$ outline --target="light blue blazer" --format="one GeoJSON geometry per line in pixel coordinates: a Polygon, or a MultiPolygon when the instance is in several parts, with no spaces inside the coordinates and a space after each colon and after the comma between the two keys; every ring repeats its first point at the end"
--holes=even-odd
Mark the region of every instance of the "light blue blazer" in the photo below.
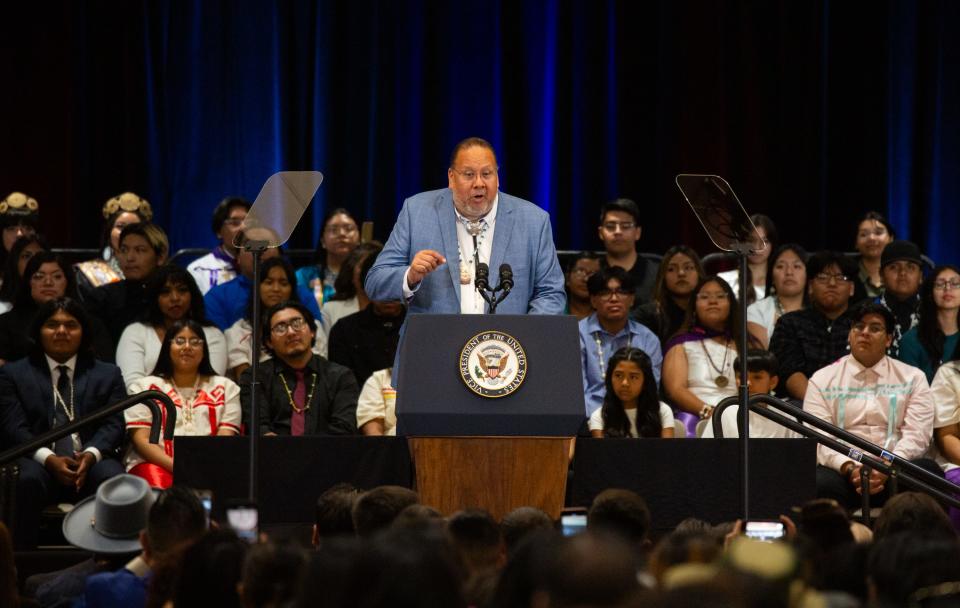
{"type": "MultiPolygon", "coordinates": [[[[408,304],[410,314],[435,313],[455,314],[460,312],[459,256],[454,207],[450,188],[416,194],[406,200],[387,243],[366,278],[364,287],[371,300],[403,300],[403,283],[406,270],[416,253],[425,249],[439,251],[448,262],[426,276],[408,304]]],[[[511,265],[515,284],[511,292],[497,308],[498,314],[563,314],[565,303],[564,280],[557,256],[548,214],[530,202],[500,192],[489,267],[491,284],[497,285],[499,265],[506,263],[511,265]]]]}

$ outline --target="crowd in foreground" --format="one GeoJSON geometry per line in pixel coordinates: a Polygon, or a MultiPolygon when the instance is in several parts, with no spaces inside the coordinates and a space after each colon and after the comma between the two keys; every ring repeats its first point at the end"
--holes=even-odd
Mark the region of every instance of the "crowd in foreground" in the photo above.
{"type": "Polygon", "coordinates": [[[247,542],[226,526],[208,522],[201,501],[193,491],[176,485],[163,491],[152,490],[142,478],[123,474],[103,484],[95,496],[80,503],[63,525],[68,539],[94,556],[68,569],[31,576],[18,595],[10,537],[0,523],[0,604],[12,606],[229,606],[258,607],[305,606],[497,607],[506,608],[596,606],[641,607],[851,607],[955,606],[960,599],[960,540],[942,508],[926,495],[907,492],[890,499],[872,530],[848,519],[846,511],[832,500],[815,499],[780,517],[779,538],[753,539],[742,521],[714,525],[693,518],[682,521],[673,531],[659,531],[642,497],[628,490],[610,489],[599,494],[587,510],[585,529],[560,528],[543,510],[521,506],[498,521],[484,510],[467,509],[445,517],[404,487],[382,486],[364,492],[346,484],[331,488],[318,499],[312,535],[277,539],[262,533],[247,542]],[[98,519],[92,529],[89,518],[95,510],[98,519]]]}

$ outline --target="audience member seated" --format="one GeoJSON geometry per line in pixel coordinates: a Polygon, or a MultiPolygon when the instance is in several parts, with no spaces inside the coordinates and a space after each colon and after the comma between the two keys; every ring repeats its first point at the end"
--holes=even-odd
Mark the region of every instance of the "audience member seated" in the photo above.
{"type": "Polygon", "coordinates": [[[250,201],[237,197],[226,197],[218,204],[213,213],[211,227],[212,231],[220,242],[211,252],[195,260],[188,265],[187,269],[194,278],[201,293],[206,294],[212,287],[230,281],[237,276],[236,257],[239,251],[234,241],[251,206],[250,201]]]}
{"type": "Polygon", "coordinates": [[[480,509],[468,509],[452,514],[447,522],[447,535],[466,570],[466,580],[463,587],[468,604],[472,606],[484,606],[489,604],[499,572],[506,560],[505,548],[498,523],[487,511],[480,509]]]}
{"type": "MultiPolygon", "coordinates": [[[[272,257],[260,265],[260,289],[261,313],[280,303],[292,299],[297,287],[297,280],[291,264],[286,259],[279,257],[272,257]]],[[[227,348],[227,366],[231,376],[237,379],[250,366],[252,350],[252,329],[253,301],[248,298],[247,310],[244,317],[236,322],[224,332],[227,348]]],[[[317,322],[315,342],[312,349],[315,354],[326,357],[327,353],[327,331],[317,322]]],[[[262,346],[260,352],[260,361],[266,360],[270,355],[262,346]]]]}
{"type": "MultiPolygon", "coordinates": [[[[927,452],[933,433],[934,403],[923,372],[885,355],[892,341],[893,315],[879,303],[864,303],[851,313],[852,326],[848,334],[851,354],[816,372],[810,379],[803,407],[809,413],[941,476],[942,472],[935,462],[923,457],[927,452]]],[[[819,444],[818,448],[817,497],[833,498],[848,508],[856,508],[860,503],[860,465],[843,454],[819,444]]],[[[873,469],[869,476],[870,505],[880,506],[888,497],[887,476],[873,469]]]]}
{"type": "Polygon", "coordinates": [[[889,499],[884,506],[874,525],[874,541],[878,542],[893,535],[907,533],[912,536],[958,540],[957,532],[941,505],[929,495],[913,491],[904,491],[889,499]]]}
{"type": "Polygon", "coordinates": [[[121,281],[125,278],[120,258],[120,236],[125,227],[132,224],[150,222],[153,216],[151,205],[145,200],[130,191],[109,199],[103,206],[102,213],[105,219],[101,239],[102,255],[100,259],[94,259],[76,264],[78,289],[81,297],[86,299],[92,290],[107,284],[121,281]]]}
{"type": "MultiPolygon", "coordinates": [[[[33,344],[29,337],[30,324],[39,306],[54,299],[65,297],[76,298],[73,270],[57,255],[44,250],[34,255],[24,268],[13,309],[7,313],[0,316],[0,364],[28,356],[33,344]]],[[[114,347],[106,329],[98,319],[92,316],[88,318],[91,326],[93,352],[96,358],[103,361],[114,362],[114,347]]]]}
{"type": "Polygon", "coordinates": [[[370,538],[380,531],[387,529],[398,515],[408,506],[420,503],[417,493],[407,488],[393,485],[379,486],[361,494],[357,499],[353,507],[352,516],[355,531],[360,538],[370,538]]]}
{"type": "MultiPolygon", "coordinates": [[[[35,349],[31,356],[0,367],[0,430],[4,450],[23,444],[48,431],[121,400],[127,396],[119,368],[94,359],[90,351],[92,334],[86,313],[77,301],[66,298],[46,302],[39,308],[31,328],[35,349]]],[[[53,502],[71,502],[94,493],[101,482],[124,471],[116,455],[122,440],[122,415],[116,414],[58,440],[51,447],[41,447],[32,456],[17,459],[20,471],[17,487],[15,538],[19,547],[30,547],[36,544],[41,509],[53,502]]]]}
{"type": "Polygon", "coordinates": [[[921,252],[915,244],[908,241],[894,241],[883,248],[881,273],[885,290],[877,300],[892,312],[896,320],[890,352],[891,356],[898,357],[900,343],[904,334],[918,324],[920,301],[919,291],[923,278],[921,252]]]}
{"type": "Polygon", "coordinates": [[[134,223],[126,226],[121,233],[119,241],[119,259],[125,276],[124,280],[106,284],[91,291],[84,297],[84,302],[90,311],[101,320],[108,329],[113,343],[117,343],[127,326],[140,319],[144,311],[152,306],[147,291],[147,283],[156,269],[164,264],[167,258],[169,247],[167,236],[158,225],[147,223],[134,223]]]}
{"type": "Polygon", "coordinates": [[[684,245],[676,245],[667,250],[657,272],[652,302],[635,308],[633,317],[655,332],[663,345],[682,327],[690,295],[704,273],[700,259],[694,250],[684,245]]]}
{"type": "Polygon", "coordinates": [[[11,310],[16,300],[17,292],[27,263],[33,255],[39,252],[49,250],[46,240],[37,234],[17,238],[9,252],[0,277],[0,315],[11,310]]]}
{"type": "Polygon", "coordinates": [[[938,607],[957,606],[960,601],[960,586],[956,585],[960,578],[960,546],[954,538],[919,536],[904,533],[887,537],[875,543],[870,551],[867,566],[867,576],[870,589],[871,605],[880,608],[893,608],[909,606],[938,607]]]}
{"type": "Polygon", "coordinates": [[[605,490],[594,498],[587,515],[587,530],[594,534],[609,534],[617,537],[628,543],[635,553],[642,556],[650,548],[649,533],[651,525],[651,515],[645,500],[638,494],[630,490],[613,488],[605,490]]]}
{"type": "MultiPolygon", "coordinates": [[[[770,269],[769,259],[771,253],[778,248],[779,242],[777,229],[771,218],[762,214],[755,214],[750,217],[760,236],[759,247],[755,247],[748,256],[748,271],[752,281],[753,294],[748,289],[747,298],[748,304],[752,304],[770,295],[768,277],[770,269]]],[[[739,268],[719,273],[719,277],[727,281],[736,296],[739,297],[739,268]]]]}
{"type": "Polygon", "coordinates": [[[589,606],[595,607],[636,606],[649,605],[640,598],[641,587],[638,574],[641,564],[635,553],[626,542],[616,536],[587,533],[559,539],[555,548],[540,567],[544,570],[542,584],[534,592],[532,606],[570,607],[589,606]]]}
{"type": "MultiPolygon", "coordinates": [[[[340,435],[356,433],[356,409],[359,390],[351,371],[314,354],[311,349],[315,341],[315,320],[310,311],[301,303],[288,301],[275,306],[266,313],[262,341],[272,356],[259,367],[257,382],[259,411],[258,432],[269,435],[340,435]]],[[[251,370],[247,369],[241,378],[241,402],[247,427],[255,428],[250,426],[250,396],[251,370]]]]}
{"type": "Polygon", "coordinates": [[[329,212],[324,220],[321,236],[316,248],[314,264],[297,269],[297,278],[299,283],[309,287],[315,295],[317,304],[322,307],[335,294],[335,282],[347,257],[359,243],[360,235],[355,218],[345,208],[336,208],[329,212]]]}
{"type": "Polygon", "coordinates": [[[203,334],[211,365],[218,375],[223,375],[226,371],[227,362],[226,345],[223,334],[205,319],[203,298],[193,278],[185,269],[168,263],[152,273],[146,285],[147,308],[141,312],[141,321],[132,323],[125,328],[117,346],[117,363],[123,373],[125,382],[128,386],[151,374],[157,364],[162,342],[168,329],[178,321],[193,320],[203,327],[203,334]]]}
{"type": "Polygon", "coordinates": [[[232,530],[210,529],[198,540],[184,549],[177,560],[165,562],[163,570],[159,572],[149,590],[147,606],[162,606],[240,608],[239,586],[241,582],[245,560],[251,545],[240,539],[232,530]]]}
{"type": "Polygon", "coordinates": [[[269,542],[253,544],[244,561],[241,581],[238,587],[241,605],[245,608],[275,607],[292,606],[302,586],[302,580],[307,570],[307,556],[304,550],[295,544],[269,542]]]}
{"type": "Polygon", "coordinates": [[[512,557],[522,542],[532,534],[542,530],[551,531],[555,529],[554,522],[547,513],[535,507],[525,506],[515,509],[503,517],[501,524],[501,532],[506,548],[508,559],[512,557]]]}
{"type": "Polygon", "coordinates": [[[670,407],[659,400],[650,359],[645,352],[637,348],[623,347],[614,352],[609,361],[605,379],[605,392],[602,405],[590,415],[588,426],[593,437],[611,437],[615,438],[636,437],[659,437],[670,438],[674,436],[674,417],[670,407]]]}
{"type": "Polygon", "coordinates": [[[856,266],[852,259],[840,253],[827,251],[814,253],[807,261],[807,292],[809,300],[807,308],[784,314],[777,323],[770,339],[770,349],[778,360],[781,380],[785,383],[784,395],[797,400],[803,400],[806,391],[808,380],[813,373],[835,361],[847,353],[849,349],[848,336],[852,322],[848,310],[854,287],[853,283],[856,266]]]}
{"type": "Polygon", "coordinates": [[[567,302],[565,313],[576,316],[580,320],[594,313],[586,283],[590,276],[599,271],[600,267],[599,257],[595,253],[585,251],[578,254],[571,262],[566,270],[565,283],[567,302]]]}
{"type": "Polygon", "coordinates": [[[858,271],[856,278],[854,295],[852,301],[856,303],[868,298],[873,299],[883,294],[883,283],[881,273],[881,256],[885,246],[895,240],[895,231],[883,215],[875,211],[869,211],[863,216],[858,225],[855,243],[855,249],[859,252],[858,261],[858,271]]]}
{"type": "Polygon", "coordinates": [[[595,312],[579,322],[580,349],[585,397],[586,413],[588,417],[601,407],[604,397],[607,362],[616,350],[623,347],[639,348],[647,354],[652,364],[654,385],[659,385],[662,360],[659,340],[649,329],[629,317],[634,302],[635,286],[633,277],[621,268],[612,266],[603,269],[591,276],[586,283],[595,312]]]}
{"type": "MultiPolygon", "coordinates": [[[[370,376],[376,371],[392,366],[397,351],[400,329],[405,317],[405,307],[401,301],[372,301],[358,312],[344,317],[331,327],[329,342],[329,360],[352,370],[359,385],[363,385],[370,376]]],[[[358,294],[363,293],[363,283],[377,256],[372,251],[361,263],[357,285],[358,294]]]]}
{"type": "MultiPolygon", "coordinates": [[[[954,351],[951,360],[944,362],[937,371],[931,386],[931,391],[935,406],[934,437],[936,449],[932,451],[933,456],[945,472],[945,477],[953,483],[960,485],[960,351],[954,351]]],[[[958,530],[960,530],[960,509],[950,506],[950,516],[958,530]]]]}
{"type": "MultiPolygon", "coordinates": [[[[140,553],[123,568],[114,572],[97,574],[87,579],[82,606],[98,607],[144,606],[154,570],[158,563],[175,558],[184,545],[192,543],[204,535],[206,524],[206,517],[201,503],[193,490],[175,486],[164,491],[151,493],[145,481],[136,476],[124,475],[115,478],[100,488],[113,484],[117,484],[114,500],[106,503],[105,510],[98,509],[96,515],[116,511],[116,518],[127,517],[134,510],[120,511],[131,500],[126,495],[140,497],[146,493],[152,497],[149,511],[137,510],[137,515],[143,514],[145,522],[140,526],[124,521],[125,526],[136,533],[125,548],[142,549],[140,553]],[[121,482],[126,488],[119,487],[121,482]]],[[[105,536],[92,528],[86,535],[97,541],[95,546],[81,546],[88,550],[101,551],[118,543],[115,539],[105,536]]],[[[84,533],[79,529],[82,523],[90,529],[88,522],[76,521],[77,536],[84,533]]]]}
{"type": "Polygon", "coordinates": [[[684,422],[689,437],[695,436],[697,421],[711,417],[715,405],[727,397],[736,395],[733,361],[737,355],[737,341],[741,322],[731,287],[723,280],[713,275],[701,279],[689,298],[685,323],[681,331],[668,341],[664,362],[663,385],[664,392],[678,410],[674,416],[684,422]]]}
{"type": "Polygon", "coordinates": [[[312,532],[312,544],[315,548],[320,547],[324,541],[339,537],[355,537],[355,530],[352,517],[352,509],[359,495],[358,489],[347,483],[340,483],[324,491],[316,502],[316,517],[312,532]]]}
{"type": "MultiPolygon", "coordinates": [[[[751,349],[747,352],[748,388],[750,395],[763,394],[772,394],[779,380],[775,355],[766,350],[751,349]]],[[[797,433],[752,411],[749,414],[749,438],[793,438],[800,437],[797,433]]],[[[721,421],[724,438],[739,438],[739,405],[733,405],[726,408],[722,415],[721,421]]],[[[714,438],[712,418],[703,428],[701,438],[714,438]]],[[[739,374],[740,362],[739,355],[734,361],[734,369],[737,376],[737,389],[742,385],[739,374]]],[[[761,407],[767,406],[761,403],[761,407]]]]}
{"type": "Polygon", "coordinates": [[[323,319],[322,324],[331,331],[333,327],[340,319],[366,308],[370,301],[363,286],[359,281],[360,269],[367,257],[373,254],[374,262],[382,246],[379,242],[370,242],[361,244],[353,248],[341,265],[339,274],[335,282],[335,292],[327,299],[322,312],[323,319]]]}
{"type": "Polygon", "coordinates": [[[605,249],[605,255],[601,260],[601,268],[617,266],[627,271],[633,279],[634,291],[633,305],[638,307],[651,301],[656,279],[655,264],[637,252],[637,244],[641,236],[640,210],[637,204],[630,199],[620,198],[605,203],[601,208],[600,221],[598,228],[599,237],[605,249]]]}
{"type": "MultiPolygon", "coordinates": [[[[146,390],[155,390],[168,395],[177,408],[174,436],[192,436],[235,435],[240,433],[241,411],[238,386],[232,381],[217,374],[210,362],[210,349],[204,337],[204,328],[194,320],[184,319],[173,322],[167,330],[158,354],[157,362],[150,375],[138,378],[128,385],[131,395],[146,390]]],[[[169,488],[173,482],[174,440],[164,440],[163,445],[150,443],[149,438],[152,415],[147,405],[139,404],[125,410],[126,427],[131,438],[124,461],[127,471],[144,478],[155,488],[169,488]]],[[[163,410],[163,422],[166,423],[166,414],[163,410]]]]}
{"type": "MultiPolygon", "coordinates": [[[[0,272],[5,272],[7,260],[16,241],[21,238],[36,235],[39,218],[39,206],[37,200],[19,192],[13,192],[0,202],[0,229],[2,229],[2,247],[0,247],[0,272]]],[[[0,275],[0,279],[6,278],[0,275]]]]}
{"type": "Polygon", "coordinates": [[[960,311],[960,269],[951,265],[943,265],[936,268],[921,286],[917,325],[904,334],[900,344],[899,359],[924,371],[928,381],[932,382],[938,368],[944,361],[957,359],[960,354],[957,350],[960,334],[958,327],[958,311],[960,311]]]}
{"type": "Polygon", "coordinates": [[[770,270],[767,277],[767,296],[750,305],[747,312],[748,331],[759,344],[767,348],[777,322],[783,314],[802,309],[804,305],[807,278],[805,262],[808,253],[797,244],[786,244],[777,249],[771,259],[770,270]]]}
{"type": "Polygon", "coordinates": [[[395,437],[397,420],[395,408],[397,391],[392,385],[392,368],[386,368],[375,372],[365,381],[359,395],[356,414],[358,428],[363,435],[380,436],[385,435],[395,437]]]}
{"type": "MultiPolygon", "coordinates": [[[[248,310],[252,290],[253,270],[253,254],[242,249],[238,254],[236,260],[239,273],[235,279],[211,288],[204,297],[204,301],[207,318],[224,332],[244,316],[248,310]]],[[[295,296],[316,318],[320,319],[320,312],[312,293],[300,282],[294,288],[295,296]]],[[[264,264],[269,260],[281,255],[279,248],[268,248],[262,255],[261,259],[264,264]]]]}

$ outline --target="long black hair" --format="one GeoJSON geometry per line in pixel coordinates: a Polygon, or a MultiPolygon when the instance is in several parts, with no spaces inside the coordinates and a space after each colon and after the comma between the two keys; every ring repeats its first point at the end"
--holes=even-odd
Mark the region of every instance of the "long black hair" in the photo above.
{"type": "Polygon", "coordinates": [[[198,369],[198,374],[204,376],[216,376],[215,372],[210,361],[209,346],[202,326],[193,319],[182,319],[175,322],[166,331],[158,357],[157,362],[150,375],[159,376],[169,380],[173,377],[173,367],[170,352],[172,342],[182,330],[189,329],[202,340],[202,357],[198,369]]]}
{"type": "Polygon", "coordinates": [[[15,241],[5,261],[2,277],[4,278],[0,291],[0,301],[16,303],[22,276],[17,273],[20,256],[27,247],[32,244],[38,244],[44,252],[50,250],[46,240],[39,233],[21,237],[15,241]]]}
{"type": "Polygon", "coordinates": [[[960,274],[958,267],[950,264],[937,265],[923,282],[920,289],[919,320],[917,329],[919,341],[932,362],[944,362],[960,359],[960,344],[959,342],[952,353],[944,352],[946,336],[939,324],[937,316],[937,306],[933,297],[934,284],[941,273],[947,269],[960,274]]]}
{"type": "Polygon", "coordinates": [[[186,270],[174,264],[166,264],[157,268],[149,277],[146,288],[147,307],[143,312],[142,322],[158,327],[163,327],[165,320],[158,303],[159,296],[166,292],[170,284],[184,287],[189,291],[191,298],[187,317],[203,325],[210,325],[205,316],[204,299],[192,275],[186,270]]]}
{"type": "MultiPolygon", "coordinates": [[[[282,268],[289,283],[291,288],[290,296],[285,300],[296,299],[298,295],[298,283],[294,269],[290,262],[281,256],[268,259],[260,265],[260,271],[258,283],[262,284],[267,278],[270,272],[274,267],[278,267],[282,268]]],[[[253,312],[253,297],[249,298],[244,318],[252,324],[253,312]]],[[[261,301],[261,314],[266,312],[261,301]]]]}
{"type": "Polygon", "coordinates": [[[640,437],[660,437],[662,429],[659,412],[660,405],[658,395],[656,379],[649,356],[642,350],[630,347],[625,347],[617,350],[610,358],[605,377],[606,392],[602,406],[603,429],[605,437],[634,437],[633,433],[621,400],[617,396],[613,386],[613,375],[618,364],[627,361],[636,363],[643,375],[643,382],[637,405],[636,427],[640,437]]]}
{"type": "Polygon", "coordinates": [[[351,299],[357,295],[357,289],[354,283],[354,269],[360,265],[368,256],[372,255],[377,256],[382,249],[382,244],[376,241],[368,241],[370,242],[360,244],[350,253],[342,264],[334,284],[335,292],[329,299],[331,301],[351,299]]]}
{"type": "Polygon", "coordinates": [[[75,274],[72,269],[59,255],[49,251],[41,251],[32,256],[25,267],[23,275],[20,279],[16,299],[14,303],[14,308],[34,308],[39,305],[32,298],[31,280],[34,274],[38,272],[42,264],[53,263],[57,264],[65,276],[66,284],[64,296],[70,298],[76,298],[76,291],[75,274]]]}
{"type": "Polygon", "coordinates": [[[52,300],[39,306],[30,326],[29,335],[33,343],[33,355],[41,360],[44,353],[41,338],[41,332],[45,323],[59,311],[63,311],[76,319],[80,325],[82,331],[78,354],[90,354],[93,337],[88,313],[78,301],[67,297],[52,300]]]}
{"type": "MultiPolygon", "coordinates": [[[[681,328],[675,335],[691,331],[695,326],[702,326],[697,316],[696,309],[697,298],[700,292],[707,283],[713,282],[719,285],[727,295],[729,306],[729,313],[724,325],[723,333],[734,340],[739,350],[740,342],[740,329],[742,321],[734,292],[728,283],[722,278],[716,275],[709,275],[700,278],[689,298],[684,322],[681,328]]],[[[752,339],[748,335],[748,340],[752,339]]]]}
{"type": "MultiPolygon", "coordinates": [[[[786,252],[793,252],[801,260],[806,270],[806,262],[809,256],[808,252],[800,245],[796,243],[787,243],[778,247],[768,259],[768,268],[766,280],[766,295],[768,296],[776,293],[773,281],[773,271],[779,258],[786,252]]],[[[803,284],[804,301],[805,301],[807,289],[806,288],[807,284],[805,280],[803,284]]]]}
{"type": "Polygon", "coordinates": [[[335,216],[342,214],[348,216],[354,223],[359,231],[360,225],[352,213],[348,210],[342,207],[338,207],[329,211],[324,218],[321,229],[321,233],[316,245],[314,257],[314,263],[323,270],[326,266],[326,260],[327,254],[326,250],[323,246],[323,236],[326,231],[328,225],[335,216]]]}

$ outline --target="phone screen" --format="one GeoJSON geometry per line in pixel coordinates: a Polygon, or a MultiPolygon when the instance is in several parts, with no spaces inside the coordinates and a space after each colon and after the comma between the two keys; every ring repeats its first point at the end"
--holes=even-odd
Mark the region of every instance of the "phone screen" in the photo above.
{"type": "Polygon", "coordinates": [[[563,536],[572,536],[584,531],[585,531],[587,523],[587,516],[583,514],[564,514],[561,518],[561,528],[563,536]]]}
{"type": "Polygon", "coordinates": [[[227,522],[231,529],[235,531],[240,538],[248,542],[253,543],[257,542],[258,532],[258,511],[256,507],[251,505],[241,506],[227,507],[226,512],[227,522]]]}
{"type": "Polygon", "coordinates": [[[212,492],[209,490],[198,490],[197,495],[204,509],[207,529],[210,525],[212,507],[212,492]]]}
{"type": "Polygon", "coordinates": [[[785,532],[783,523],[771,521],[747,521],[745,528],[745,536],[761,541],[770,542],[783,538],[785,532]]]}

